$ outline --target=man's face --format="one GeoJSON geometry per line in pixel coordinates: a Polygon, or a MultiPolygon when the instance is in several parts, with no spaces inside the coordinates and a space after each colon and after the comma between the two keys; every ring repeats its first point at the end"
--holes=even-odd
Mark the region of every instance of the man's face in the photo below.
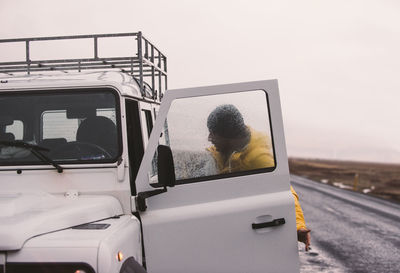
{"type": "Polygon", "coordinates": [[[215,147],[218,152],[223,153],[227,153],[231,151],[232,149],[232,147],[231,140],[227,138],[221,137],[220,135],[210,132],[208,138],[208,139],[215,147]]]}

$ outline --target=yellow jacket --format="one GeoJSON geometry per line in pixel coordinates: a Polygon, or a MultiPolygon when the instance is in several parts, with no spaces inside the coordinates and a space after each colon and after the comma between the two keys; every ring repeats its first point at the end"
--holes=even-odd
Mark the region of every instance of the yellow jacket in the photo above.
{"type": "Polygon", "coordinates": [[[296,220],[296,224],[297,230],[302,229],[307,229],[305,222],[304,215],[302,209],[300,205],[298,196],[292,186],[290,188],[295,200],[295,204],[296,220]]]}
{"type": "MultiPolygon", "coordinates": [[[[216,150],[215,146],[209,147],[208,149],[215,160],[219,173],[230,173],[249,170],[253,170],[262,168],[266,168],[275,166],[274,157],[273,159],[271,145],[268,136],[262,133],[249,128],[251,135],[249,143],[240,151],[235,152],[224,162],[221,154],[216,150]]],[[[295,200],[296,224],[297,230],[301,228],[306,228],[303,212],[299,202],[297,194],[291,186],[290,188],[295,200]]]]}
{"type": "Polygon", "coordinates": [[[221,154],[216,150],[215,146],[208,148],[212,155],[216,161],[217,167],[220,173],[230,173],[255,169],[272,167],[275,165],[273,156],[272,155],[270,142],[265,134],[250,129],[251,135],[249,143],[240,151],[235,152],[231,155],[229,159],[224,162],[221,154]]]}

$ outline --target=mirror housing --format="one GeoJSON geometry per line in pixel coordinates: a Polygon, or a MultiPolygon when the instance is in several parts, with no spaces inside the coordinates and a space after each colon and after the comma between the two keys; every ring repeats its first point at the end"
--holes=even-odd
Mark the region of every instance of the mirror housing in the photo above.
{"type": "Polygon", "coordinates": [[[146,211],[147,208],[146,199],[153,196],[167,192],[167,187],[174,187],[176,179],[175,176],[175,172],[173,159],[172,152],[169,146],[163,145],[159,145],[157,148],[157,154],[158,154],[157,158],[158,180],[159,184],[163,186],[163,188],[149,191],[141,192],[137,194],[136,201],[136,206],[140,212],[146,211]]]}
{"type": "Polygon", "coordinates": [[[174,187],[176,181],[174,164],[172,152],[169,146],[164,145],[160,145],[157,147],[158,157],[157,163],[158,175],[158,182],[165,187],[174,187]]]}

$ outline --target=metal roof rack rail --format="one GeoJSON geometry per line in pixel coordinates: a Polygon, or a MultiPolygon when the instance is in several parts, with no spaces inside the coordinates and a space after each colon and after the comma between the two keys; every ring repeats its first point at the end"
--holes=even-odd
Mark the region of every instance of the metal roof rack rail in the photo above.
{"type": "Polygon", "coordinates": [[[163,94],[167,88],[167,58],[156,46],[143,36],[140,31],[135,33],[99,34],[50,37],[21,38],[0,40],[0,43],[25,43],[25,61],[0,62],[0,73],[5,73],[9,74],[16,73],[24,73],[31,74],[32,72],[65,71],[75,70],[76,71],[100,69],[103,70],[118,69],[133,76],[137,81],[140,87],[141,92],[144,97],[146,96],[145,81],[149,84],[152,90],[152,99],[159,100],[162,98],[163,94]],[[57,59],[35,60],[31,60],[31,43],[39,41],[72,40],[74,39],[93,39],[93,57],[87,58],[57,59]],[[108,38],[115,38],[117,37],[131,37],[136,40],[137,48],[131,56],[119,57],[99,57],[99,49],[98,45],[99,39],[108,38]]]}

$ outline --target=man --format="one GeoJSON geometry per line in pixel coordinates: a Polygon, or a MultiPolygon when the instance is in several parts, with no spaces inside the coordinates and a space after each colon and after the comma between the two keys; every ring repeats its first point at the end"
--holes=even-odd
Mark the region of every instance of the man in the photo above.
{"type": "MultiPolygon", "coordinates": [[[[209,135],[208,140],[214,145],[208,149],[215,160],[217,168],[220,174],[237,172],[272,167],[275,165],[269,138],[264,134],[254,130],[245,124],[242,115],[234,105],[226,104],[219,106],[212,111],[208,117],[207,124],[209,131],[209,135]]],[[[297,232],[299,241],[304,243],[306,252],[310,249],[310,231],[306,226],[302,210],[299,202],[297,194],[291,186],[291,191],[295,199],[296,221],[297,232]]]]}

